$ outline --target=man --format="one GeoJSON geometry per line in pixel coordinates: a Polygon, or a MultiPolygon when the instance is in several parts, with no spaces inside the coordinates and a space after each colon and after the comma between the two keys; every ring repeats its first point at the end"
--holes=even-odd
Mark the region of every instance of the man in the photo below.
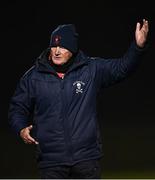
{"type": "Polygon", "coordinates": [[[135,34],[135,39],[128,50],[122,58],[114,59],[95,58],[86,56],[79,48],[78,41],[78,36],[74,24],[68,24],[60,25],[52,32],[49,47],[38,57],[34,66],[22,76],[15,91],[10,103],[9,116],[9,122],[12,128],[23,140],[27,144],[35,144],[37,151],[37,158],[38,166],[40,170],[41,178],[61,179],[72,178],[77,178],[82,179],[87,178],[91,179],[96,178],[101,178],[101,170],[99,160],[103,156],[97,119],[96,106],[96,98],[97,94],[101,88],[107,87],[122,80],[130,74],[137,66],[141,60],[141,56],[145,48],[148,34],[148,22],[144,18],[143,24],[137,23],[135,34]],[[32,116],[33,121],[29,121],[32,116]]]}

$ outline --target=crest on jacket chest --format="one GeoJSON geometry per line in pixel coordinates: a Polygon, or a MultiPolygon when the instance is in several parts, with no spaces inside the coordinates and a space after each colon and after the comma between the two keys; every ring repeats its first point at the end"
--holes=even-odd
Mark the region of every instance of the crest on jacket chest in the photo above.
{"type": "Polygon", "coordinates": [[[74,85],[76,87],[75,92],[78,93],[83,93],[83,89],[85,85],[86,84],[82,81],[76,81],[73,83],[73,87],[74,85]]]}

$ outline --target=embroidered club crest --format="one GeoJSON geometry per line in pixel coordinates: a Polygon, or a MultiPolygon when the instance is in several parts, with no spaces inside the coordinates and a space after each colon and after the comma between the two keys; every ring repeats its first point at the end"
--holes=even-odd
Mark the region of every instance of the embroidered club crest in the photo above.
{"type": "Polygon", "coordinates": [[[76,93],[83,93],[83,88],[85,84],[84,82],[80,81],[75,81],[73,84],[73,86],[76,86],[76,93]]]}

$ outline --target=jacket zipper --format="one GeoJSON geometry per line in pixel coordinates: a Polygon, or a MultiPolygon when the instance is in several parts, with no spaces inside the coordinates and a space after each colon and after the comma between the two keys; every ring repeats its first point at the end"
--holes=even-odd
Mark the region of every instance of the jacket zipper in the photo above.
{"type": "Polygon", "coordinates": [[[73,155],[71,142],[71,138],[69,132],[70,132],[68,128],[69,126],[67,125],[68,121],[67,123],[67,116],[66,118],[67,112],[66,110],[67,106],[63,103],[67,100],[64,98],[66,98],[64,94],[64,86],[65,76],[61,78],[59,78],[60,80],[61,86],[60,84],[61,89],[61,93],[62,105],[62,111],[63,123],[64,135],[67,149],[68,155],[68,159],[69,157],[71,164],[73,161],[73,155]]]}

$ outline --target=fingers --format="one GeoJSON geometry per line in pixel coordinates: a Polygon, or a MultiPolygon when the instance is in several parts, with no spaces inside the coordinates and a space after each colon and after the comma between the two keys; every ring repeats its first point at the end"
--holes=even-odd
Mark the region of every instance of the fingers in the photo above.
{"type": "Polygon", "coordinates": [[[143,20],[143,27],[142,25],[143,31],[144,29],[147,33],[149,29],[148,21],[144,19],[143,20]]]}
{"type": "Polygon", "coordinates": [[[138,22],[137,21],[136,30],[138,31],[142,30],[141,29],[147,32],[148,32],[149,28],[148,21],[144,19],[143,18],[143,23],[141,27],[141,24],[138,22]]]}
{"type": "Polygon", "coordinates": [[[148,21],[145,19],[143,19],[143,24],[148,24],[148,21]]]}
{"type": "Polygon", "coordinates": [[[39,144],[36,140],[29,135],[28,135],[24,137],[24,142],[27,144],[39,144]]]}

